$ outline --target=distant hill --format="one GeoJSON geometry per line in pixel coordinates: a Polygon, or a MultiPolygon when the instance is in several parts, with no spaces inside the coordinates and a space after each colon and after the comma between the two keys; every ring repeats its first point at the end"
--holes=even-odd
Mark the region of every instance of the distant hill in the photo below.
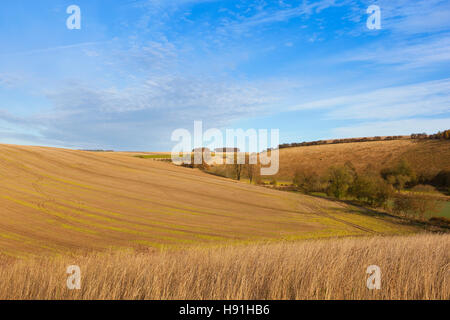
{"type": "Polygon", "coordinates": [[[295,173],[298,168],[313,170],[318,173],[323,173],[330,167],[334,165],[342,165],[349,161],[353,164],[357,171],[364,170],[369,166],[377,170],[395,164],[402,159],[407,160],[415,171],[419,174],[436,174],[442,169],[450,170],[450,140],[422,139],[401,139],[397,140],[387,140],[375,141],[317,145],[286,148],[280,149],[280,170],[277,176],[280,179],[292,179],[295,173]]]}
{"type": "Polygon", "coordinates": [[[349,138],[337,139],[319,140],[307,142],[295,143],[287,143],[279,145],[279,149],[306,146],[310,146],[330,144],[354,143],[363,142],[383,141],[402,140],[408,139],[421,140],[450,140],[450,130],[440,131],[434,134],[429,135],[425,133],[417,133],[409,135],[391,136],[377,136],[369,137],[349,138]]]}

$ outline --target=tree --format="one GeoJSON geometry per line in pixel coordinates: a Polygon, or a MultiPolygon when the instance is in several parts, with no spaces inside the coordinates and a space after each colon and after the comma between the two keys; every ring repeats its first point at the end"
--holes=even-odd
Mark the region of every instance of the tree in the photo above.
{"type": "Polygon", "coordinates": [[[412,204],[408,196],[398,196],[394,198],[393,208],[393,212],[400,215],[408,215],[411,211],[412,213],[412,204]]]}
{"type": "Polygon", "coordinates": [[[245,169],[250,185],[253,181],[254,173],[254,166],[256,165],[252,164],[246,164],[245,167],[246,171],[245,169]]]}
{"type": "Polygon", "coordinates": [[[337,167],[331,167],[329,171],[329,185],[327,191],[328,194],[340,199],[346,196],[349,189],[353,182],[354,176],[352,171],[348,167],[344,166],[337,167]]]}
{"type": "Polygon", "coordinates": [[[259,184],[258,185],[263,183],[261,175],[261,167],[259,163],[255,165],[254,164],[253,179],[255,182],[255,184],[259,184]]]}
{"type": "Polygon", "coordinates": [[[391,168],[386,168],[381,171],[381,174],[384,179],[396,189],[400,190],[404,188],[406,184],[410,183],[414,183],[417,179],[416,175],[414,171],[406,160],[401,160],[395,167],[391,168]]]}
{"type": "Polygon", "coordinates": [[[371,198],[375,192],[375,187],[371,177],[370,177],[366,175],[358,175],[354,180],[352,185],[349,189],[349,193],[355,197],[359,200],[367,200],[371,198]]]}
{"type": "Polygon", "coordinates": [[[239,164],[237,163],[233,165],[235,176],[237,180],[240,180],[241,178],[242,168],[243,170],[244,164],[239,164]]]}
{"type": "Polygon", "coordinates": [[[246,158],[244,168],[244,172],[247,176],[249,180],[250,184],[251,183],[255,180],[257,173],[257,171],[260,171],[261,169],[259,165],[258,159],[258,155],[254,153],[253,153],[246,155],[246,158]]]}
{"type": "Polygon", "coordinates": [[[371,174],[358,174],[353,182],[353,183],[349,190],[349,193],[359,200],[364,202],[372,206],[386,206],[389,199],[392,193],[392,187],[384,181],[381,177],[371,174]]]}
{"type": "Polygon", "coordinates": [[[377,186],[377,190],[375,196],[373,200],[373,205],[378,206],[387,207],[389,199],[391,198],[393,193],[393,189],[391,185],[388,184],[384,181],[380,181],[377,186]]]}
{"type": "Polygon", "coordinates": [[[439,188],[447,189],[450,193],[450,170],[441,170],[433,179],[433,184],[439,188]]]}
{"type": "Polygon", "coordinates": [[[232,165],[233,170],[235,178],[238,180],[241,180],[241,176],[244,168],[247,162],[247,156],[239,153],[235,151],[234,156],[234,161],[232,165]],[[242,161],[244,163],[238,163],[242,161]]]}
{"type": "Polygon", "coordinates": [[[298,169],[295,174],[293,182],[293,184],[303,192],[307,194],[316,191],[320,188],[320,177],[315,171],[306,169],[298,169]]]}

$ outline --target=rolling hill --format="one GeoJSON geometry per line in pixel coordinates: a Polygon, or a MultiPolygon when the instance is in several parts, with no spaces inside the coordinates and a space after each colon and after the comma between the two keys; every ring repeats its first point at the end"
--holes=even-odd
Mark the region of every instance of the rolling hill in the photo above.
{"type": "Polygon", "coordinates": [[[194,170],[175,166],[169,163],[137,158],[130,153],[90,152],[51,148],[7,145],[0,145],[0,252],[5,255],[20,257],[102,250],[109,248],[151,248],[187,246],[192,245],[238,244],[258,241],[307,239],[339,236],[408,233],[415,230],[411,227],[364,213],[360,209],[337,202],[268,189],[213,176],[194,170]]]}
{"type": "Polygon", "coordinates": [[[348,160],[352,163],[357,171],[364,170],[369,166],[374,169],[378,170],[395,164],[404,158],[418,174],[428,174],[435,175],[442,169],[450,170],[450,140],[416,140],[406,139],[404,140],[378,141],[335,144],[286,148],[280,150],[280,170],[276,178],[289,181],[294,177],[295,172],[298,168],[314,170],[317,174],[324,174],[328,168],[334,165],[344,165],[348,160]]]}

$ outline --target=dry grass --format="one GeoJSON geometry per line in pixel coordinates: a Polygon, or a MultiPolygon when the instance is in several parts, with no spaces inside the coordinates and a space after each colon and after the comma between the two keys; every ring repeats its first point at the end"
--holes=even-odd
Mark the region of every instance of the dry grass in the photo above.
{"type": "Polygon", "coordinates": [[[450,299],[450,256],[450,235],[426,235],[335,239],[233,247],[201,248],[178,251],[145,252],[137,253],[117,252],[109,254],[96,253],[78,257],[33,260],[3,261],[0,265],[0,299],[446,299],[450,299]],[[82,285],[79,291],[71,291],[66,288],[66,269],[68,265],[79,265],[82,273],[82,285]],[[366,285],[366,268],[370,265],[378,265],[382,272],[381,290],[367,290],[366,285]]]}
{"type": "Polygon", "coordinates": [[[370,165],[373,169],[378,170],[391,165],[395,165],[400,159],[406,159],[416,171],[418,173],[424,173],[435,174],[444,169],[450,169],[450,141],[446,140],[427,140],[423,141],[411,140],[395,140],[391,141],[382,141],[325,145],[280,149],[280,170],[277,177],[282,180],[291,181],[295,173],[298,168],[313,170],[319,174],[325,173],[328,168],[334,165],[343,165],[348,161],[352,162],[357,170],[364,170],[370,165]]]}

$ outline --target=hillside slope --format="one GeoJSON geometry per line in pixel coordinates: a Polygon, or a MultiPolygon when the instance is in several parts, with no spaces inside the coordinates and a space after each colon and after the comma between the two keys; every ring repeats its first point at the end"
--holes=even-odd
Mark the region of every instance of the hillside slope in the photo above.
{"type": "Polygon", "coordinates": [[[408,233],[411,228],[378,218],[366,216],[356,209],[340,203],[284,192],[277,191],[208,175],[196,170],[178,167],[168,163],[136,158],[126,153],[96,153],[52,148],[0,145],[0,253],[17,257],[49,253],[59,254],[81,250],[130,247],[139,248],[198,244],[239,243],[259,240],[298,239],[382,233],[408,233]]]}
{"type": "Polygon", "coordinates": [[[369,166],[376,170],[379,170],[388,166],[394,165],[402,159],[407,160],[415,171],[419,173],[435,174],[444,169],[450,170],[450,140],[394,140],[392,141],[380,141],[336,144],[312,146],[288,148],[280,150],[280,170],[277,178],[289,180],[292,179],[297,168],[301,168],[313,170],[319,174],[323,173],[330,167],[334,165],[343,165],[349,160],[357,170],[363,170],[369,166]]]}

